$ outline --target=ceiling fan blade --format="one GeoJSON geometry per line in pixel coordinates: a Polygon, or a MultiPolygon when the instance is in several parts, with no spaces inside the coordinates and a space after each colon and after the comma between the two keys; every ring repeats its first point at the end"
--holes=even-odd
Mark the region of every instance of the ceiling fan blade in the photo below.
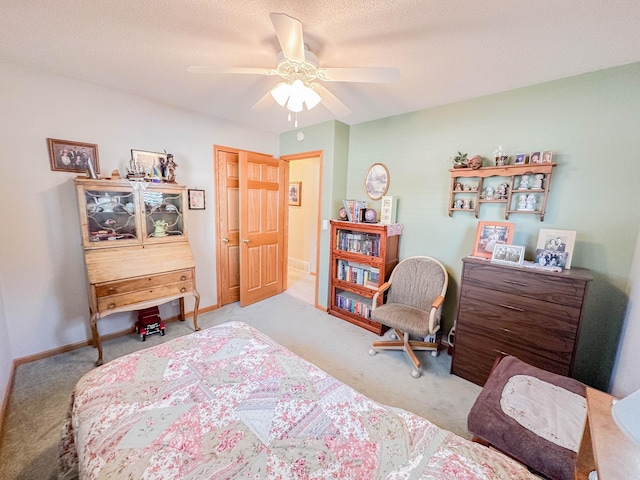
{"type": "Polygon", "coordinates": [[[327,81],[350,82],[375,83],[389,83],[397,81],[400,76],[399,69],[392,67],[365,67],[359,68],[356,67],[352,68],[320,68],[317,72],[319,79],[327,81]]]}
{"type": "Polygon", "coordinates": [[[254,111],[264,110],[268,108],[276,102],[272,95],[269,89],[266,94],[252,106],[251,110],[254,111]]]}
{"type": "Polygon", "coordinates": [[[186,70],[191,73],[202,74],[244,74],[267,75],[275,75],[278,73],[273,69],[246,67],[224,67],[202,66],[190,66],[186,70]]]}
{"type": "Polygon", "coordinates": [[[350,109],[321,84],[317,83],[312,83],[311,85],[314,90],[319,94],[322,99],[322,104],[333,113],[337,117],[343,117],[347,116],[352,113],[350,109]]]}
{"type": "Polygon", "coordinates": [[[270,16],[279,42],[284,56],[289,60],[296,63],[301,63],[305,61],[304,44],[302,25],[300,21],[283,13],[277,13],[271,12],[270,16]]]}

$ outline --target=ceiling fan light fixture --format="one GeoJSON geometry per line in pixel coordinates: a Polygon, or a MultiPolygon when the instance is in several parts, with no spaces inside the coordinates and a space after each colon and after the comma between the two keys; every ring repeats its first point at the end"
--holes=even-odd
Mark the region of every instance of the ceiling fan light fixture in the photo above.
{"type": "Polygon", "coordinates": [[[310,110],[320,103],[321,99],[320,95],[314,90],[310,87],[306,87],[304,94],[304,101],[308,110],[310,110]]]}
{"type": "Polygon", "coordinates": [[[284,82],[280,82],[271,90],[271,94],[275,101],[281,106],[285,106],[290,96],[291,92],[291,87],[288,83],[284,82]]]}

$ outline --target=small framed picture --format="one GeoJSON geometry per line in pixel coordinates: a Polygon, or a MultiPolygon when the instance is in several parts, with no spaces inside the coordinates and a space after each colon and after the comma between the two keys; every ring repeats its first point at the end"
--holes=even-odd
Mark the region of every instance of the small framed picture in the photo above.
{"type": "Polygon", "coordinates": [[[543,151],[542,154],[542,162],[545,163],[551,163],[552,161],[552,151],[548,150],[549,151],[543,151]]]}
{"type": "Polygon", "coordinates": [[[537,151],[539,152],[533,152],[530,154],[530,158],[529,163],[532,164],[537,164],[542,163],[542,159],[541,152],[537,151]]]}
{"type": "Polygon", "coordinates": [[[98,146],[95,144],[47,138],[51,166],[51,170],[56,171],[64,171],[69,172],[84,173],[88,172],[91,178],[97,178],[97,174],[100,172],[98,156],[98,146]]]}
{"type": "Polygon", "coordinates": [[[288,206],[301,206],[301,182],[289,182],[288,199],[289,199],[288,206]]]}
{"type": "Polygon", "coordinates": [[[131,158],[132,168],[138,172],[142,172],[154,179],[161,180],[165,175],[167,154],[163,153],[146,151],[131,149],[131,158]]]}
{"type": "Polygon", "coordinates": [[[507,245],[499,244],[494,247],[491,259],[492,262],[515,265],[522,265],[524,258],[525,246],[513,245],[507,245]]]}
{"type": "Polygon", "coordinates": [[[473,256],[491,259],[493,255],[494,250],[497,245],[510,244],[512,241],[515,228],[515,224],[508,222],[495,222],[481,221],[478,224],[474,246],[473,256]]]}
{"type": "Polygon", "coordinates": [[[576,231],[544,229],[540,229],[536,249],[536,262],[539,263],[541,261],[558,263],[554,265],[549,266],[558,266],[566,269],[570,269],[575,242],[576,235],[576,231]],[[545,252],[545,257],[539,260],[539,250],[545,252]],[[558,255],[553,256],[549,255],[549,251],[558,255]]]}
{"type": "Polygon", "coordinates": [[[516,155],[514,160],[514,164],[524,164],[526,163],[527,155],[524,153],[520,153],[516,155]]]}
{"type": "Polygon", "coordinates": [[[205,210],[205,191],[200,189],[188,189],[188,203],[189,209],[205,210]]]}

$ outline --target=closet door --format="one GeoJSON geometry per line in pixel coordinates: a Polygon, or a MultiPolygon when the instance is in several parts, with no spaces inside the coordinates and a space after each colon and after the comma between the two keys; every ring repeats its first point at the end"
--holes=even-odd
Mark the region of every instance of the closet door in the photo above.
{"type": "Polygon", "coordinates": [[[285,245],[285,215],[286,209],[285,200],[287,173],[284,161],[271,156],[255,153],[239,151],[240,176],[240,190],[239,197],[240,219],[240,306],[246,306],[282,292],[286,250],[285,245]]]}
{"type": "Polygon", "coordinates": [[[240,299],[240,256],[239,233],[240,214],[239,205],[239,163],[237,151],[216,150],[216,179],[218,231],[217,248],[218,306],[220,306],[235,302],[240,299]]]}

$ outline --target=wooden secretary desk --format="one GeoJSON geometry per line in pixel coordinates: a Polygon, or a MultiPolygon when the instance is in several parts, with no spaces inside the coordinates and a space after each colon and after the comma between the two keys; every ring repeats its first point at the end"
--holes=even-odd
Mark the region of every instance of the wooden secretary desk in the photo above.
{"type": "Polygon", "coordinates": [[[186,187],[167,183],[133,182],[125,180],[96,180],[77,177],[75,181],[77,193],[85,261],[89,287],[90,322],[94,346],[98,349],[97,366],[103,363],[102,345],[97,323],[99,319],[115,313],[144,309],[178,299],[180,303],[180,320],[185,321],[184,297],[192,294],[195,298],[193,318],[195,330],[199,330],[197,316],[200,296],[196,289],[195,264],[188,240],[185,216],[185,210],[187,206],[186,187]]]}

